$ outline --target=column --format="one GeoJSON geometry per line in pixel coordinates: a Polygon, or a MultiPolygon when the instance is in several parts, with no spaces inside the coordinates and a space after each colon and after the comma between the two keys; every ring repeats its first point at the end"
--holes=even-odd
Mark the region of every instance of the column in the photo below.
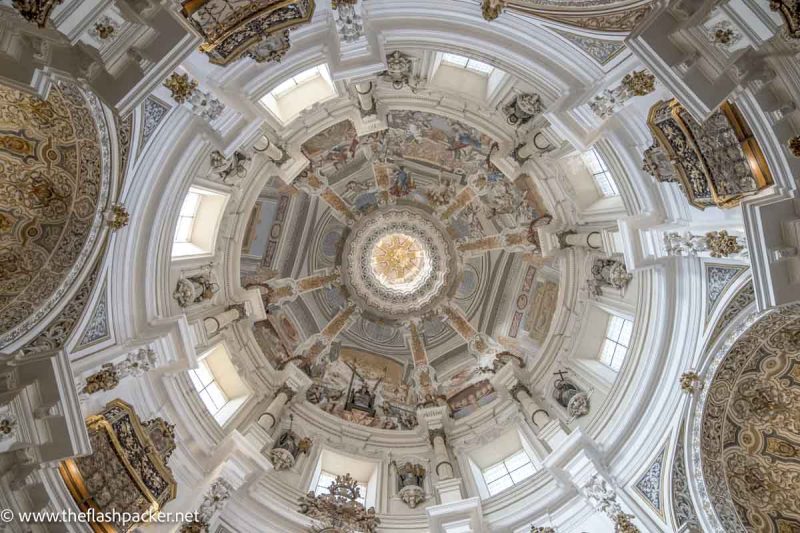
{"type": "Polygon", "coordinates": [[[258,153],[263,153],[267,157],[274,162],[279,161],[283,158],[284,153],[279,147],[270,141],[270,139],[263,135],[260,141],[264,146],[263,147],[255,146],[253,147],[254,151],[258,153]]]}
{"type": "Polygon", "coordinates": [[[329,186],[325,180],[316,174],[316,172],[307,169],[299,174],[291,184],[297,188],[311,195],[318,197],[329,205],[333,211],[334,216],[343,223],[347,225],[352,225],[356,218],[356,214],[352,210],[349,204],[335,191],[329,186]]]}
{"type": "Polygon", "coordinates": [[[269,305],[279,306],[294,300],[301,294],[341,283],[341,277],[339,267],[332,269],[327,269],[320,273],[297,279],[289,278],[274,279],[266,281],[262,286],[262,294],[266,295],[269,305]]]}
{"type": "Polygon", "coordinates": [[[285,406],[294,396],[296,391],[288,385],[284,383],[276,392],[272,400],[264,413],[258,418],[258,424],[270,434],[278,424],[281,418],[285,406]]]}
{"type": "Polygon", "coordinates": [[[210,338],[218,333],[232,323],[239,320],[245,316],[244,305],[240,304],[230,306],[224,311],[213,316],[204,318],[203,323],[207,337],[210,338]]]}
{"type": "Polygon", "coordinates": [[[454,477],[453,469],[446,443],[446,436],[443,428],[439,428],[434,430],[429,430],[429,438],[434,451],[434,469],[440,481],[448,480],[454,477]]]}
{"type": "Polygon", "coordinates": [[[508,390],[510,394],[522,407],[527,419],[531,421],[537,429],[541,429],[545,426],[552,420],[547,411],[543,409],[536,403],[531,394],[529,389],[523,384],[518,382],[508,390]]]}
{"type": "Polygon", "coordinates": [[[375,103],[372,94],[374,86],[373,82],[369,81],[357,83],[354,86],[362,115],[370,115],[375,114],[375,103]]]}

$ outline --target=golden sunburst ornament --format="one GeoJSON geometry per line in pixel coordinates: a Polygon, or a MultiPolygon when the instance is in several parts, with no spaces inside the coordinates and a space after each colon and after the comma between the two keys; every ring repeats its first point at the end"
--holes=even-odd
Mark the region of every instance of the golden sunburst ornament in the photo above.
{"type": "Polygon", "coordinates": [[[393,285],[397,285],[409,282],[418,274],[421,268],[423,252],[417,240],[410,236],[398,233],[394,233],[381,238],[376,244],[371,255],[372,268],[377,277],[386,283],[393,285]]]}

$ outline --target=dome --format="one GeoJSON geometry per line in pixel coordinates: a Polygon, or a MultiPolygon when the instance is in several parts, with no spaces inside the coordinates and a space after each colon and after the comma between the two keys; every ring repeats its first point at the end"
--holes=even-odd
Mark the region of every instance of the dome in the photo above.
{"type": "Polygon", "coordinates": [[[0,486],[11,531],[33,528],[30,512],[86,514],[81,530],[257,533],[780,532],[800,529],[798,475],[800,374],[797,177],[800,173],[800,114],[797,110],[799,11],[791,2],[604,0],[221,0],[84,2],[66,0],[4,4],[0,80],[0,486]]]}

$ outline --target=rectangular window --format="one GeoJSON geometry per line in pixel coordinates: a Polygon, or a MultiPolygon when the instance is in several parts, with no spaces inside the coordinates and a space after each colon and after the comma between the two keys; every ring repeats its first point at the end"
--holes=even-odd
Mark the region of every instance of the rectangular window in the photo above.
{"type": "Polygon", "coordinates": [[[520,451],[493,465],[482,471],[483,476],[490,495],[495,495],[512,486],[520,483],[534,474],[535,470],[530,458],[524,450],[520,451]]]}
{"type": "Polygon", "coordinates": [[[174,237],[174,242],[179,243],[186,243],[191,242],[192,232],[201,197],[199,193],[189,191],[186,196],[182,205],[178,220],[174,237]]]}
{"type": "Polygon", "coordinates": [[[201,399],[210,413],[216,416],[228,402],[228,398],[216,382],[206,360],[201,360],[197,369],[189,369],[190,378],[201,399]]]}
{"type": "MultiPolygon", "coordinates": [[[[331,484],[335,482],[336,475],[325,471],[320,471],[320,472],[317,484],[313,492],[318,495],[329,494],[329,488],[331,484]]],[[[357,501],[366,507],[366,502],[367,484],[361,483],[357,483],[357,485],[360,489],[360,497],[357,501]]]]}
{"type": "Polygon", "coordinates": [[[610,316],[608,323],[604,340],[600,351],[599,360],[614,370],[619,371],[626,356],[630,341],[633,323],[629,320],[616,316],[610,316]]]}
{"type": "Polygon", "coordinates": [[[443,62],[452,66],[459,67],[483,75],[490,75],[494,69],[492,66],[477,60],[464,57],[459,55],[448,53],[442,53],[442,60],[443,62]]]}
{"type": "Polygon", "coordinates": [[[618,196],[619,192],[614,179],[602,158],[594,147],[585,153],[583,158],[587,168],[592,175],[593,179],[598,190],[603,197],[611,197],[618,196]]]}

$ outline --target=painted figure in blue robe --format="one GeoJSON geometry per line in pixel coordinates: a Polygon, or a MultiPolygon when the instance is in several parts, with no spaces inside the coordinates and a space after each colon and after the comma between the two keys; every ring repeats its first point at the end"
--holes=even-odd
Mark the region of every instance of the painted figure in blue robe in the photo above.
{"type": "Polygon", "coordinates": [[[396,197],[405,196],[415,189],[415,183],[412,177],[407,172],[404,167],[401,166],[393,172],[392,183],[389,192],[396,197]]]}

